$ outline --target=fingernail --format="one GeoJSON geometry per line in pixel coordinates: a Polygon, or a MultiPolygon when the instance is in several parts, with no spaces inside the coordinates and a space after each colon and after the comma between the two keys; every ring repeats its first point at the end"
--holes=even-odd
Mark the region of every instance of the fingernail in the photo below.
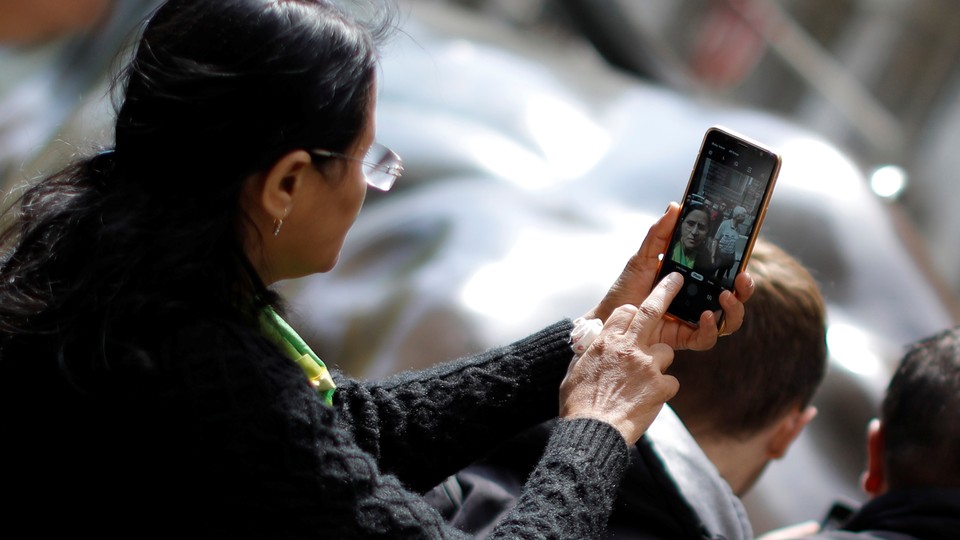
{"type": "Polygon", "coordinates": [[[680,273],[676,272],[672,272],[663,279],[670,280],[671,284],[679,285],[683,285],[683,278],[680,273]]]}

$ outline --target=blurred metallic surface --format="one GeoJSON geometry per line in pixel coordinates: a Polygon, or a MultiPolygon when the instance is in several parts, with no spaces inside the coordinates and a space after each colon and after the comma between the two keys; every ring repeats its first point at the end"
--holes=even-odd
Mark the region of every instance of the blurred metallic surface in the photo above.
{"type": "Polygon", "coordinates": [[[960,154],[954,151],[960,126],[960,34],[955,31],[960,21],[960,11],[953,0],[588,0],[418,0],[422,3],[453,3],[507,22],[521,31],[545,39],[584,37],[611,65],[645,79],[659,82],[686,93],[718,96],[793,119],[839,145],[866,170],[890,164],[903,168],[911,182],[897,195],[908,217],[920,230],[917,246],[929,251],[955,298],[960,298],[960,254],[943,246],[951,244],[960,226],[953,210],[960,205],[960,192],[954,177],[960,165],[960,154]]]}
{"type": "Polygon", "coordinates": [[[864,429],[876,410],[892,366],[908,342],[954,323],[957,309],[924,259],[916,260],[910,240],[915,233],[895,208],[872,193],[863,174],[848,156],[825,139],[789,120],[758,111],[687,95],[613,71],[591,51],[577,46],[547,46],[502,25],[437,4],[405,3],[404,35],[396,38],[384,54],[377,136],[405,157],[406,173],[390,194],[371,193],[334,272],[284,283],[296,324],[322,357],[352,374],[377,378],[404,369],[416,368],[512,340],[558,318],[579,316],[600,298],[667,202],[681,197],[704,129],[723,124],[779,149],[785,159],[762,235],[782,246],[812,270],[828,300],[831,361],[827,380],[814,401],[821,413],[782,461],[774,463],[746,500],[757,532],[802,520],[819,519],[836,496],[862,500],[857,483],[863,460],[864,429]]]}

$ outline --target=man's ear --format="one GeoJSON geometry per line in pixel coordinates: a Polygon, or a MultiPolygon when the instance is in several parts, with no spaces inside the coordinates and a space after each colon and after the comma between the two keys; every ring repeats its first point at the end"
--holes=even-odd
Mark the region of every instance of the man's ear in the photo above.
{"type": "Polygon", "coordinates": [[[306,174],[311,170],[312,162],[310,154],[303,150],[294,150],[282,156],[266,171],[262,175],[258,187],[259,191],[256,195],[256,199],[265,213],[272,218],[281,220],[285,218],[293,207],[296,197],[304,184],[306,174]]]}
{"type": "Polygon", "coordinates": [[[779,423],[768,443],[767,450],[767,456],[771,459],[779,459],[784,456],[792,443],[799,436],[802,431],[813,419],[817,413],[817,409],[811,405],[802,410],[796,409],[788,413],[779,423]]]}
{"type": "Polygon", "coordinates": [[[868,425],[867,442],[867,467],[861,477],[862,489],[868,494],[875,497],[883,493],[886,489],[886,485],[885,472],[883,464],[884,444],[884,432],[883,427],[879,419],[874,418],[868,425]]]}

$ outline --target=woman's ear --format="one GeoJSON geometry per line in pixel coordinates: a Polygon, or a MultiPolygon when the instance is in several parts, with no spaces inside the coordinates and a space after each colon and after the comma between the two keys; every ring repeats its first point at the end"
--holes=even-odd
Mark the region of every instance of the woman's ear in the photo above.
{"type": "Polygon", "coordinates": [[[282,156],[266,171],[262,175],[258,187],[259,191],[256,195],[256,199],[264,212],[273,219],[278,220],[285,219],[294,206],[294,202],[304,183],[305,177],[312,167],[312,161],[309,153],[303,150],[294,150],[282,156]]]}

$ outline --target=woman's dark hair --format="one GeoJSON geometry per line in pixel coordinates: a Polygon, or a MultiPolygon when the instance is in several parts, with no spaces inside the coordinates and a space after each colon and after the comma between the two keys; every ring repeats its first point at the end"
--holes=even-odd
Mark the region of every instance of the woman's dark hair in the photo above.
{"type": "Polygon", "coordinates": [[[162,310],[199,306],[251,320],[264,305],[277,299],[262,284],[245,256],[240,195],[244,179],[274,163],[282,155],[299,147],[345,151],[364,128],[375,86],[378,41],[390,26],[387,15],[372,23],[355,21],[327,0],[168,0],[149,17],[129,64],[114,83],[119,101],[113,146],[29,187],[4,217],[12,224],[0,233],[0,336],[53,334],[65,344],[84,333],[106,338],[109,327],[141,309],[162,310]]]}
{"type": "Polygon", "coordinates": [[[695,211],[699,211],[706,212],[709,218],[709,213],[706,206],[701,203],[697,202],[690,202],[685,206],[685,210],[681,219],[685,218],[691,213],[695,211]]]}

